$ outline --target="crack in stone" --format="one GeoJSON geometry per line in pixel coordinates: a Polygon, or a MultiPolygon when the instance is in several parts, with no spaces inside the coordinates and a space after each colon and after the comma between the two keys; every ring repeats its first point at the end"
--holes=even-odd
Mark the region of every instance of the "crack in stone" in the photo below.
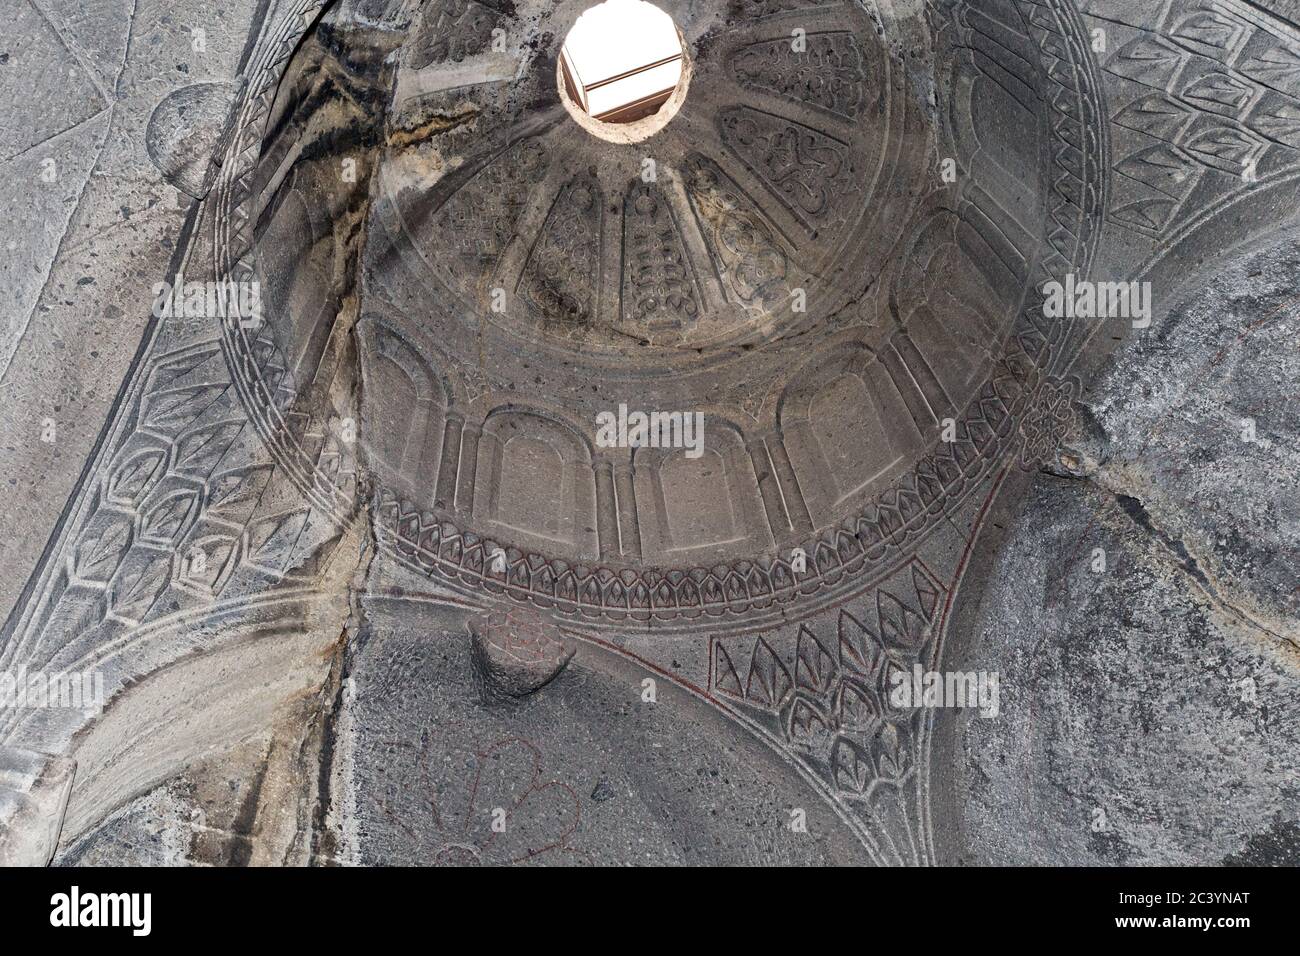
{"type": "Polygon", "coordinates": [[[454,130],[473,122],[479,114],[479,109],[470,108],[458,113],[451,114],[443,113],[436,113],[425,122],[412,126],[401,127],[390,130],[386,138],[386,145],[392,148],[401,149],[424,142],[432,138],[454,130]]]}
{"type": "Polygon", "coordinates": [[[1099,473],[1091,478],[1098,486],[1112,495],[1120,508],[1130,520],[1158,542],[1166,553],[1173,557],[1177,566],[1193,579],[1213,604],[1248,626],[1288,645],[1297,646],[1297,640],[1274,630],[1247,612],[1239,605],[1224,596],[1222,586],[1215,583],[1205,569],[1203,562],[1197,560],[1181,537],[1168,532],[1157,525],[1142,500],[1102,480],[1103,475],[1099,473]]]}

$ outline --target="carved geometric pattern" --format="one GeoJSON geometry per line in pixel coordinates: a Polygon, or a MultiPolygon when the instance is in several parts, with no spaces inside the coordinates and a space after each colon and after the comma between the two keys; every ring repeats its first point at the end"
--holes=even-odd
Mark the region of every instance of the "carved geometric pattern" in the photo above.
{"type": "Polygon", "coordinates": [[[516,226],[532,191],[545,175],[550,162],[544,151],[535,141],[529,140],[512,147],[493,159],[467,183],[454,193],[441,208],[436,218],[436,232],[451,261],[444,263],[458,273],[469,273],[466,277],[470,282],[477,282],[481,275],[495,265],[509,242],[516,235],[516,226]]]}
{"type": "MultiPolygon", "coordinates": [[[[234,380],[206,373],[215,349],[150,362],[144,396],[123,411],[126,439],[108,446],[88,487],[94,501],[70,525],[64,570],[72,586],[101,594],[110,619],[137,624],[163,603],[169,582],[209,598],[219,595],[241,562],[272,571],[288,562],[310,518],[305,508],[254,517],[273,466],[225,459],[247,431],[241,404],[274,454],[329,519],[345,511],[352,502],[346,453],[291,408],[298,393],[278,344],[268,334],[227,327],[225,345],[234,380]]],[[[416,567],[513,597],[570,611],[640,618],[711,615],[748,610],[816,591],[867,567],[885,567],[975,481],[1016,448],[1027,462],[1049,452],[1066,418],[1072,387],[1040,372],[1062,355],[1060,327],[1045,327],[1037,303],[1027,304],[1011,349],[960,421],[957,440],[926,457],[858,516],[809,543],[809,571],[797,574],[780,559],[719,567],[636,571],[580,566],[511,549],[501,572],[484,559],[496,545],[386,495],[379,512],[391,545],[416,567]]],[[[788,746],[843,800],[876,806],[887,785],[908,779],[915,769],[919,733],[882,695],[881,675],[927,653],[944,590],[915,562],[869,593],[868,607],[840,611],[834,635],[800,625],[778,639],[715,639],[711,692],[768,720],[788,746]]],[[[1145,199],[1119,206],[1133,226],[1155,234],[1171,222],[1206,169],[1227,172],[1297,140],[1295,82],[1300,59],[1293,47],[1218,10],[1188,12],[1176,3],[1168,11],[1170,41],[1129,42],[1106,68],[1143,89],[1117,116],[1116,124],[1160,141],[1116,152],[1115,172],[1151,190],[1145,199]]],[[[1047,69],[1052,135],[1049,253],[1039,277],[1055,277],[1089,258],[1101,188],[1096,166],[1105,153],[1097,92],[1064,3],[1022,2],[1047,69]]],[[[282,65],[318,4],[300,4],[276,41],[256,52],[234,134],[239,140],[218,195],[218,256],[239,255],[251,244],[251,173],[282,65]]],[[[818,180],[803,171],[809,161],[830,168],[818,139],[796,135],[751,168],[799,217],[818,215],[818,180]]],[[[704,231],[721,274],[753,276],[754,247],[777,248],[754,222],[725,245],[704,231]]],[[[591,302],[596,286],[529,259],[530,295],[542,287],[546,302],[591,302]]],[[[765,16],[804,5],[784,0],[745,4],[765,16]]],[[[738,155],[753,146],[754,127],[731,128],[738,155]]],[[[473,250],[495,259],[503,240],[499,233],[473,250]]],[[[87,605],[71,597],[60,610],[71,620],[87,605]]],[[[750,297],[773,281],[759,269],[750,297]]],[[[466,11],[474,4],[449,2],[438,7],[466,11]]],[[[238,277],[239,263],[220,259],[238,277]]],[[[461,221],[485,222],[478,212],[461,221]]]]}
{"type": "MultiPolygon", "coordinates": [[[[113,647],[116,654],[139,638],[139,625],[211,604],[240,569],[243,535],[275,469],[265,450],[247,439],[250,408],[268,429],[266,445],[290,469],[297,464],[300,487],[325,505],[326,516],[345,512],[356,470],[343,462],[328,487],[316,479],[316,467],[333,453],[300,416],[290,423],[297,390],[287,379],[282,353],[265,328],[251,336],[230,318],[225,330],[238,335],[239,346],[227,355],[208,329],[163,320],[150,327],[148,349],[132,374],[129,392],[115,408],[112,427],[86,478],[51,559],[40,572],[40,588],[27,600],[0,650],[0,667],[20,665],[37,670],[56,660],[69,671],[113,647]]],[[[233,179],[247,198],[264,123],[286,62],[321,8],[319,0],[299,0],[268,31],[250,56],[244,97],[229,145],[242,162],[230,162],[214,189],[228,200],[233,179]]],[[[218,249],[250,251],[252,229],[246,208],[218,214],[213,221],[218,249]]],[[[30,716],[30,711],[12,710],[0,715],[0,739],[8,739],[30,716]]],[[[76,724],[65,722],[45,728],[45,747],[59,747],[55,735],[75,732],[76,724]]],[[[242,274],[219,265],[217,275],[251,280],[256,277],[246,262],[242,274]]],[[[129,665],[110,671],[116,682],[134,677],[129,665]]]]}
{"type": "Polygon", "coordinates": [[[717,274],[733,300],[747,307],[770,309],[789,296],[790,285],[787,281],[788,258],[771,225],[758,210],[758,206],[707,158],[695,154],[685,162],[686,188],[699,229],[704,236],[717,274]]]}
{"type": "Polygon", "coordinates": [[[1080,389],[1077,379],[1060,380],[1049,378],[1044,380],[1035,399],[1020,425],[1020,431],[1024,439],[1021,450],[1020,465],[1027,469],[1036,469],[1054,460],[1062,439],[1076,430],[1077,416],[1074,403],[1080,389]]]}
{"type": "MultiPolygon", "coordinates": [[[[1040,302],[1026,302],[1004,355],[957,423],[958,440],[935,448],[854,517],[806,542],[808,571],[795,573],[785,560],[765,557],[714,568],[620,569],[583,565],[506,546],[506,569],[498,572],[484,556],[485,539],[381,491],[378,511],[382,542],[415,568],[543,606],[623,618],[684,618],[740,612],[811,594],[894,558],[1022,441],[1016,425],[1045,368],[1070,357],[1056,348],[1070,332],[1065,322],[1044,320],[1040,302]]],[[[1063,0],[1020,3],[1039,54],[1051,125],[1051,169],[1055,170],[1048,203],[1048,251],[1032,284],[1062,277],[1090,259],[1098,232],[1105,141],[1097,82],[1076,10],[1063,0]]],[[[786,259],[772,226],[752,212],[735,183],[708,161],[696,158],[685,163],[683,185],[718,274],[729,294],[740,301],[760,301],[785,287],[786,259]]],[[[801,219],[830,214],[823,201],[837,172],[848,175],[832,137],[769,115],[748,111],[736,115],[721,131],[757,179],[801,219]]],[[[522,272],[519,291],[532,303],[563,307],[560,313],[580,317],[595,301],[597,276],[578,265],[599,261],[599,219],[605,208],[581,174],[561,190],[522,272]],[[563,263],[550,226],[561,215],[568,216],[563,263]]],[[[251,419],[292,478],[303,485],[312,503],[343,520],[348,498],[289,429],[283,425],[261,374],[282,361],[257,361],[256,340],[231,324],[225,331],[237,361],[233,365],[251,419]]],[[[250,242],[243,203],[247,200],[255,138],[250,134],[224,167],[231,175],[217,186],[230,239],[217,252],[237,275],[250,242]]],[[[269,106],[269,88],[250,87],[250,115],[269,106]]]]}
{"type": "MultiPolygon", "coordinates": [[[[1048,199],[1047,250],[1032,284],[1037,288],[1074,270],[1078,263],[1091,261],[1100,232],[1108,141],[1108,131],[1095,64],[1084,40],[1084,26],[1073,4],[1056,0],[1028,0],[1020,5],[1042,61],[1052,134],[1049,140],[1053,178],[1048,199]]],[[[1037,386],[1038,370],[1069,365],[1083,336],[1078,325],[1044,317],[1041,299],[1030,295],[1004,358],[1030,392],[1037,386]]]]}
{"type": "MultiPolygon", "coordinates": [[[[114,448],[94,492],[103,499],[78,526],[67,562],[74,580],[106,592],[110,617],[137,623],[162,603],[169,581],[209,599],[221,593],[241,561],[268,570],[284,567],[310,518],[307,508],[254,517],[273,466],[223,459],[246,430],[241,403],[274,456],[328,519],[346,513],[352,501],[347,454],[292,408],[298,393],[279,345],[269,335],[224,328],[232,380],[202,375],[204,357],[155,367],[146,397],[129,414],[138,415],[143,429],[114,448]],[[182,541],[175,563],[150,542],[182,541]]],[[[726,567],[632,571],[580,566],[508,548],[506,569],[498,572],[484,558],[496,545],[386,495],[379,516],[392,544],[413,565],[523,600],[567,610],[643,618],[735,613],[819,590],[869,566],[881,568],[1014,447],[1034,445],[1042,423],[1016,427],[1052,354],[1053,334],[1040,329],[1031,304],[1022,318],[1016,344],[959,422],[957,440],[926,457],[858,516],[809,543],[809,571],[796,573],[784,561],[739,562],[726,567]]],[[[890,711],[877,683],[887,668],[926,654],[943,588],[913,563],[872,592],[871,613],[841,611],[835,636],[797,627],[792,647],[757,639],[752,646],[715,644],[713,692],[775,720],[784,739],[846,800],[874,804],[884,785],[906,780],[915,768],[915,727],[890,711]]],[[[1053,252],[1042,268],[1053,276],[1088,257],[1099,191],[1097,98],[1074,32],[1062,28],[1058,3],[1026,3],[1050,80],[1055,181],[1049,209],[1053,252]]],[[[280,70],[318,4],[304,3],[283,23],[281,36],[256,54],[234,132],[237,141],[216,194],[219,273],[247,279],[252,170],[280,70]]],[[[836,176],[830,137],[789,124],[780,131],[734,122],[727,132],[738,155],[752,153],[758,140],[766,151],[750,169],[805,223],[827,213],[825,181],[836,176]]],[[[580,248],[535,247],[524,271],[528,298],[574,316],[594,307],[598,280],[566,272],[559,262],[599,261],[599,228],[572,202],[565,234],[584,236],[580,248]]],[[[727,238],[704,231],[720,273],[744,276],[752,297],[774,280],[753,265],[779,246],[757,220],[727,238]]],[[[1260,95],[1247,102],[1234,76],[1208,79],[1182,93],[1230,109],[1261,109],[1254,119],[1284,137],[1291,107],[1260,95]]],[[[1186,153],[1232,159],[1233,141],[1181,121],[1176,108],[1164,120],[1168,136],[1186,136],[1186,153]]],[[[1285,51],[1265,50],[1250,60],[1246,76],[1289,70],[1285,51]]],[[[1213,46],[1214,32],[1190,23],[1181,33],[1187,45],[1213,46]]],[[[493,260],[502,250],[503,235],[495,229],[471,250],[493,260]]],[[[770,0],[759,5],[763,14],[798,8],[801,3],[770,0]]],[[[478,210],[457,221],[484,224],[492,218],[478,210]]],[[[443,3],[440,8],[466,10],[473,3],[443,3]]],[[[591,203],[596,218],[604,207],[597,192],[591,203]]],[[[574,199],[572,182],[559,197],[574,199]]]]}
{"type": "Polygon", "coordinates": [[[1181,2],[1169,4],[1157,21],[1144,28],[1115,25],[1113,30],[1126,38],[1105,60],[1105,70],[1120,81],[1113,84],[1122,104],[1113,121],[1127,131],[1115,158],[1115,171],[1122,176],[1111,217],[1139,231],[1156,237],[1167,232],[1179,217],[1191,211],[1190,197],[1209,172],[1224,174],[1211,183],[1218,190],[1246,188],[1273,161],[1295,162],[1284,151],[1300,148],[1300,48],[1244,21],[1224,5],[1200,10],[1181,2]]]}
{"type": "MultiPolygon", "coordinates": [[[[508,549],[508,571],[497,575],[476,549],[477,536],[386,495],[381,500],[381,521],[387,542],[416,567],[544,605],[631,617],[681,617],[727,613],[817,591],[894,554],[959,499],[1020,437],[1015,425],[1046,366],[1070,360],[1068,352],[1056,348],[1071,331],[1066,323],[1044,321],[1040,303],[1026,302],[1004,358],[958,422],[958,441],[935,449],[854,518],[808,542],[808,574],[796,576],[783,561],[766,558],[719,567],[635,571],[568,564],[560,559],[508,549]]],[[[1048,254],[1040,263],[1039,281],[1062,276],[1090,258],[1097,236],[1105,144],[1096,81],[1078,17],[1069,3],[1025,1],[1021,6],[1040,55],[1052,130],[1050,169],[1055,171],[1048,202],[1048,254]]],[[[731,298],[758,302],[785,286],[785,258],[771,225],[747,212],[742,192],[717,168],[688,162],[683,184],[717,273],[731,298]]],[[[749,116],[723,130],[754,176],[805,221],[821,208],[822,181],[834,173],[833,138],[764,114],[760,122],[749,116]]],[[[229,327],[228,342],[237,360],[234,367],[251,419],[292,478],[306,489],[312,503],[343,520],[349,498],[331,475],[281,420],[284,398],[267,394],[283,387],[282,359],[260,357],[258,338],[229,327]]],[[[570,274],[532,249],[521,278],[521,290],[532,302],[562,303],[578,314],[594,294],[592,276],[570,274]]],[[[229,192],[216,191],[228,204],[224,221],[231,236],[218,255],[238,273],[248,233],[242,205],[252,164],[241,166],[253,145],[251,135],[230,162],[229,192]]],[[[249,101],[267,103],[267,90],[254,86],[249,101]]],[[[586,243],[596,242],[600,230],[587,228],[586,243]]],[[[604,205],[592,202],[592,219],[604,205]]]]}
{"type": "Polygon", "coordinates": [[[738,562],[726,567],[675,569],[616,569],[578,565],[483,538],[429,512],[416,510],[387,489],[380,489],[377,527],[384,542],[412,567],[546,607],[568,612],[596,611],[616,619],[671,619],[744,613],[807,596],[868,569],[882,567],[901,552],[935,516],[952,508],[1021,439],[1014,425],[1027,398],[1020,378],[1007,364],[1000,364],[996,379],[985,387],[956,426],[956,440],[943,443],[922,459],[914,471],[898,479],[865,513],[803,545],[808,558],[805,570],[797,572],[789,559],[779,557],[738,562]],[[487,559],[499,546],[507,556],[504,571],[487,559]]]}
{"type": "MultiPolygon", "coordinates": [[[[89,512],[69,562],[70,578],[78,586],[104,589],[108,597],[107,619],[134,626],[147,620],[170,585],[208,599],[218,595],[242,556],[265,567],[270,534],[260,534],[256,525],[250,531],[251,553],[241,555],[240,534],[253,516],[273,470],[271,465],[222,465],[248,425],[242,409],[234,399],[225,360],[215,342],[156,357],[138,399],[138,429],[120,444],[110,460],[99,509],[89,512]]],[[[287,558],[282,552],[275,563],[282,572],[287,558]]]]}
{"type": "Polygon", "coordinates": [[[411,46],[411,64],[416,70],[432,64],[457,63],[490,50],[493,30],[500,26],[502,15],[489,5],[480,4],[472,0],[430,0],[424,6],[413,30],[415,39],[411,46]]]}
{"type": "Polygon", "coordinates": [[[630,186],[624,206],[622,313],[625,322],[643,324],[648,328],[687,327],[697,319],[702,307],[697,284],[674,212],[658,186],[636,181],[630,186]]]}
{"type": "MultiPolygon", "coordinates": [[[[352,512],[355,496],[355,465],[318,427],[305,416],[291,411],[300,394],[287,372],[287,363],[266,322],[250,332],[230,317],[222,325],[223,337],[231,355],[230,367],[247,415],[275,460],[313,506],[341,526],[352,512]]],[[[250,63],[246,85],[234,115],[230,138],[211,196],[214,211],[213,274],[239,282],[256,282],[254,219],[250,211],[266,125],[281,78],[301,38],[319,14],[324,0],[297,0],[262,40],[256,60],[250,63]]]]}

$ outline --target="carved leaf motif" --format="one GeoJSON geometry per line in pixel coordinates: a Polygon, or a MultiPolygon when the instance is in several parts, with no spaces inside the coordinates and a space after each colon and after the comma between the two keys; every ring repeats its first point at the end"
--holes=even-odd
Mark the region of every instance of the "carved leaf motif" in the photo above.
{"type": "Polygon", "coordinates": [[[1250,128],[1266,137],[1281,141],[1295,148],[1300,148],[1300,103],[1277,94],[1272,94],[1263,100],[1246,121],[1250,128]]]}
{"type": "Polygon", "coordinates": [[[679,605],[682,607],[698,607],[700,603],[700,596],[698,587],[692,580],[685,580],[679,587],[679,605]]]}
{"type": "Polygon", "coordinates": [[[882,780],[893,781],[901,780],[910,768],[911,758],[904,739],[895,725],[890,722],[884,722],[871,739],[872,758],[878,775],[882,780]]]}
{"type": "Polygon", "coordinates": [[[1212,11],[1197,11],[1182,18],[1172,29],[1171,34],[1174,38],[1185,41],[1196,52],[1212,56],[1221,55],[1231,49],[1236,43],[1244,30],[1244,26],[1212,11]]]}
{"type": "Polygon", "coordinates": [[[1242,72],[1252,77],[1266,82],[1292,95],[1300,94],[1300,48],[1277,41],[1275,45],[1248,60],[1240,67],[1242,72]]]}
{"type": "Polygon", "coordinates": [[[1261,144],[1246,132],[1229,126],[1219,126],[1207,129],[1195,135],[1187,144],[1188,151],[1207,164],[1238,175],[1245,167],[1250,157],[1261,144]]]}
{"type": "Polygon", "coordinates": [[[924,618],[928,621],[932,621],[938,602],[940,594],[940,587],[919,564],[913,564],[911,573],[917,599],[917,606],[924,618]]]}
{"type": "Polygon", "coordinates": [[[881,717],[881,709],[871,692],[854,681],[843,680],[838,688],[834,704],[836,722],[842,730],[866,731],[871,729],[881,717]]]}
{"type": "MultiPolygon", "coordinates": [[[[806,221],[822,221],[832,217],[832,196],[841,197],[851,189],[844,176],[848,167],[847,147],[844,143],[810,127],[745,107],[725,111],[719,118],[723,141],[795,215],[806,221]]],[[[842,211],[842,202],[834,206],[842,211]]]]}
{"type": "Polygon", "coordinates": [[[764,638],[759,638],[754,649],[746,685],[746,696],[751,701],[775,709],[781,704],[792,687],[792,683],[788,669],[764,638]]]}
{"type": "Polygon", "coordinates": [[[227,384],[210,384],[176,389],[162,394],[150,402],[145,421],[148,426],[168,431],[180,429],[194,420],[200,415],[229,388],[227,384]]]}
{"type": "Polygon", "coordinates": [[[1194,185],[1193,173],[1194,167],[1181,151],[1162,143],[1147,148],[1124,158],[1116,163],[1116,170],[1123,175],[1141,182],[1170,196],[1183,197],[1194,185]]]}
{"type": "Polygon", "coordinates": [[[795,685],[800,688],[818,695],[828,694],[832,687],[837,671],[834,657],[821,644],[809,629],[804,624],[800,628],[797,644],[795,685]]]}
{"type": "Polygon", "coordinates": [[[1124,107],[1114,118],[1115,124],[1144,133],[1172,143],[1194,116],[1189,109],[1162,93],[1158,94],[1153,93],[1143,97],[1124,107]]]}
{"type": "Polygon", "coordinates": [[[1112,216],[1118,221],[1127,223],[1149,232],[1157,232],[1163,229],[1169,221],[1175,209],[1175,200],[1161,196],[1157,196],[1127,204],[1114,210],[1112,216]]]}
{"type": "Polygon", "coordinates": [[[108,579],[128,546],[130,538],[130,525],[124,521],[116,521],[96,532],[90,532],[83,539],[77,553],[76,570],[79,576],[86,579],[108,579]]]}
{"type": "Polygon", "coordinates": [[[754,308],[769,308],[788,294],[788,260],[776,238],[775,231],[748,198],[709,160],[697,156],[688,161],[688,192],[694,213],[718,272],[725,278],[730,297],[744,306],[754,308]]]}
{"type": "Polygon", "coordinates": [[[269,479],[271,468],[265,466],[252,469],[223,474],[213,482],[208,501],[209,512],[237,521],[250,515],[269,479]]]}
{"type": "Polygon", "coordinates": [[[544,565],[534,576],[534,588],[539,592],[546,595],[553,595],[555,592],[556,578],[554,573],[548,565],[544,565]]]}
{"type": "Polygon", "coordinates": [[[1188,99],[1211,111],[1235,115],[1252,98],[1253,90],[1251,86],[1227,74],[1219,72],[1207,75],[1198,79],[1185,89],[1182,95],[1188,99]]]}
{"type": "Polygon", "coordinates": [[[171,572],[171,555],[159,554],[149,560],[136,562],[120,575],[113,590],[113,608],[119,613],[139,619],[150,609],[170,580],[171,572]]]}
{"type": "Polygon", "coordinates": [[[841,736],[833,745],[831,760],[831,775],[836,788],[849,794],[858,795],[865,793],[873,778],[873,771],[870,759],[857,745],[847,738],[841,736]]]}
{"type": "Polygon", "coordinates": [[[264,519],[253,524],[248,531],[249,550],[248,559],[266,567],[281,568],[288,561],[291,555],[309,515],[307,508],[264,519]]]}
{"type": "Polygon", "coordinates": [[[197,495],[193,491],[169,497],[154,508],[145,518],[142,527],[143,536],[162,542],[169,542],[175,539],[186,524],[186,519],[191,515],[197,495]]]}
{"type": "Polygon", "coordinates": [[[110,482],[108,494],[110,498],[127,503],[134,503],[139,501],[151,485],[164,458],[163,452],[155,451],[133,457],[118,469],[110,482]]]}
{"type": "Polygon", "coordinates": [[[839,650],[839,660],[843,668],[867,676],[875,672],[881,653],[880,640],[852,615],[846,611],[841,611],[838,622],[839,650]]]}
{"type": "Polygon", "coordinates": [[[698,318],[700,307],[695,281],[689,265],[689,257],[672,210],[662,190],[648,183],[634,182],[628,192],[624,208],[623,319],[655,327],[685,328],[698,318]]]}
{"type": "Polygon", "coordinates": [[[178,360],[162,364],[154,374],[149,389],[149,395],[158,394],[167,390],[185,377],[190,375],[207,362],[220,355],[220,351],[212,350],[195,355],[191,355],[178,360]]]}
{"type": "Polygon", "coordinates": [[[673,603],[674,593],[667,581],[662,581],[654,590],[654,602],[657,607],[671,607],[673,603]]]}
{"type": "Polygon", "coordinates": [[[745,695],[740,680],[730,656],[721,641],[715,643],[715,666],[714,689],[723,694],[738,700],[743,700],[745,695]]]}
{"type": "Polygon", "coordinates": [[[911,652],[918,651],[930,637],[929,627],[923,616],[887,591],[881,589],[876,597],[882,637],[888,645],[911,652]]]}
{"type": "Polygon", "coordinates": [[[225,535],[211,535],[194,542],[186,551],[181,562],[179,580],[211,590],[216,590],[218,582],[222,580],[236,553],[238,541],[225,535]]]}
{"type": "Polygon", "coordinates": [[[177,468],[207,476],[227,450],[243,428],[243,422],[227,422],[221,424],[204,428],[183,437],[177,443],[177,468]]]}
{"type": "Polygon", "coordinates": [[[1108,69],[1121,76],[1161,90],[1165,89],[1185,56],[1183,52],[1164,39],[1157,39],[1144,35],[1140,35],[1120,49],[1108,65],[1108,69]]]}
{"type": "Polygon", "coordinates": [[[800,746],[814,748],[829,734],[828,722],[815,706],[803,698],[796,698],[792,705],[789,718],[788,733],[792,742],[800,746]]]}

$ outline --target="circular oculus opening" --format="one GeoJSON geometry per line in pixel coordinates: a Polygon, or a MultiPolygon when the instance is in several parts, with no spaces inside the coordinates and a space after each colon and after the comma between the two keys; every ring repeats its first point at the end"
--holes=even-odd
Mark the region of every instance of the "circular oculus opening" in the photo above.
{"type": "Polygon", "coordinates": [[[571,116],[593,135],[614,143],[635,143],[663,129],[682,105],[689,81],[690,65],[681,33],[669,14],[645,0],[607,0],[582,12],[566,37],[558,58],[557,77],[561,98],[571,116]]]}

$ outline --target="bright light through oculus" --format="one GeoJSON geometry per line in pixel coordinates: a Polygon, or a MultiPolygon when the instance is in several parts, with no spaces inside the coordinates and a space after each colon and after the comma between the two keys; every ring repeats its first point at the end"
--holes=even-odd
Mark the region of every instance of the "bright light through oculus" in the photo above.
{"type": "Polygon", "coordinates": [[[608,0],[582,13],[567,37],[560,56],[566,92],[582,111],[596,120],[609,123],[631,123],[656,113],[675,91],[683,75],[683,51],[680,36],[671,16],[644,0],[608,0]]]}

